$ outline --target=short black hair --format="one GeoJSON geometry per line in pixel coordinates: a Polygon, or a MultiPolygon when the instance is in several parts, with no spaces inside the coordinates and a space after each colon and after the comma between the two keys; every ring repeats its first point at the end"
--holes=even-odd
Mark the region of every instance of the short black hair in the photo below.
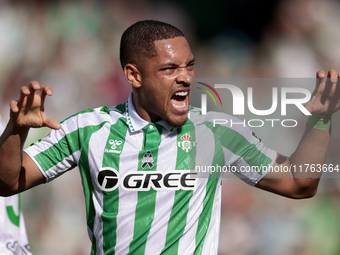
{"type": "Polygon", "coordinates": [[[138,66],[137,63],[143,58],[151,58],[157,56],[155,48],[154,41],[159,40],[176,38],[177,37],[184,37],[184,34],[177,28],[169,24],[160,21],[150,20],[145,20],[137,22],[126,29],[121,38],[120,49],[120,60],[122,68],[124,69],[125,65],[129,63],[134,64],[138,66]]]}

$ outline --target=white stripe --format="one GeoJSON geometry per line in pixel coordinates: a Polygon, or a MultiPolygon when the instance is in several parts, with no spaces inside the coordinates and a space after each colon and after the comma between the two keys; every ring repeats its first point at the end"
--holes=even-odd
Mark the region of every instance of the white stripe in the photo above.
{"type": "Polygon", "coordinates": [[[220,175],[219,181],[218,181],[215,193],[213,206],[212,210],[211,219],[206,235],[204,242],[203,248],[201,254],[210,254],[208,255],[218,254],[218,242],[215,241],[220,239],[219,238],[220,227],[221,207],[221,192],[222,186],[221,184],[222,178],[220,175]]]}
{"type": "MultiPolygon", "coordinates": [[[[138,192],[132,191],[124,191],[119,184],[119,209],[117,217],[117,240],[115,250],[115,254],[127,254],[129,250],[129,245],[133,238],[134,231],[135,217],[135,212],[138,199],[138,192]]],[[[121,177],[126,173],[130,171],[138,171],[138,165],[139,153],[142,149],[143,139],[143,131],[131,133],[130,129],[128,129],[123,149],[120,158],[119,173],[121,177]]]]}
{"type": "Polygon", "coordinates": [[[101,215],[103,211],[103,195],[102,191],[97,184],[96,176],[99,170],[102,166],[103,159],[105,146],[110,132],[110,125],[104,125],[101,129],[94,133],[92,135],[89,142],[89,153],[88,157],[89,163],[89,168],[91,172],[92,184],[93,184],[94,192],[92,197],[96,213],[94,220],[94,228],[93,233],[96,238],[97,255],[103,254],[103,222],[101,218],[101,215]]]}
{"type": "Polygon", "coordinates": [[[46,171],[45,174],[46,172],[47,181],[50,181],[57,177],[66,172],[65,169],[70,169],[74,164],[78,163],[79,158],[81,153],[81,150],[78,150],[70,155],[70,156],[64,158],[64,160],[60,162],[46,171]]]}
{"type": "Polygon", "coordinates": [[[96,251],[97,249],[96,255],[102,255],[103,253],[103,237],[102,233],[103,227],[103,222],[101,219],[101,215],[103,211],[103,198],[98,192],[94,192],[92,196],[93,203],[95,208],[95,212],[94,225],[93,233],[96,239],[96,251]]]}
{"type": "MultiPolygon", "coordinates": [[[[147,239],[145,253],[147,255],[160,254],[165,245],[168,223],[170,218],[171,212],[174,202],[175,194],[175,190],[163,190],[157,192],[156,196],[155,211],[154,218],[151,226],[149,235],[147,239]]],[[[175,143],[177,140],[177,132],[169,133],[164,127],[163,131],[161,143],[159,147],[157,163],[157,171],[165,172],[177,169],[176,168],[177,145],[175,143]]]]}
{"type": "MultiPolygon", "coordinates": [[[[185,229],[182,237],[179,242],[179,254],[193,254],[195,250],[195,240],[198,224],[198,220],[201,213],[203,209],[203,201],[206,195],[206,185],[209,179],[207,178],[199,177],[196,190],[190,200],[189,205],[189,210],[187,216],[187,221],[185,229]]],[[[205,164],[211,165],[213,160],[213,153],[207,153],[207,147],[201,145],[206,145],[211,144],[213,150],[214,148],[214,138],[213,134],[209,128],[204,125],[196,126],[195,132],[196,140],[200,146],[197,146],[196,151],[196,164],[202,165],[205,164]],[[198,135],[203,134],[205,135],[198,135]]]]}
{"type": "MultiPolygon", "coordinates": [[[[90,126],[96,126],[106,121],[111,123],[111,124],[116,122],[119,117],[123,116],[118,113],[112,111],[112,114],[103,113],[101,114],[99,113],[99,109],[95,109],[95,111],[93,112],[88,112],[80,114],[78,114],[64,121],[61,125],[64,130],[65,130],[65,134],[68,134],[73,132],[81,128],[87,127],[90,126]]],[[[53,130],[52,132],[54,131],[59,132],[57,130],[53,130]]],[[[59,137],[60,140],[63,137],[59,137]]]]}
{"type": "MultiPolygon", "coordinates": [[[[211,219],[204,242],[203,248],[202,250],[202,254],[217,254],[218,250],[218,242],[215,241],[218,240],[220,225],[220,213],[221,191],[221,185],[222,175],[220,175],[217,185],[214,198],[213,206],[212,210],[211,219]]],[[[197,155],[199,155],[197,161],[196,165],[207,166],[212,166],[213,158],[204,158],[205,154],[209,154],[213,157],[215,152],[216,154],[215,147],[215,140],[214,135],[211,130],[204,125],[204,128],[197,129],[197,133],[199,144],[205,144],[209,145],[209,148],[206,147],[198,146],[197,151],[197,155]],[[214,151],[214,153],[207,153],[207,151],[214,151]],[[202,139],[203,136],[206,139],[202,139]]],[[[232,157],[233,161],[234,161],[238,158],[233,154],[229,154],[226,158],[232,157]]],[[[225,163],[228,165],[228,162],[225,163]]]]}

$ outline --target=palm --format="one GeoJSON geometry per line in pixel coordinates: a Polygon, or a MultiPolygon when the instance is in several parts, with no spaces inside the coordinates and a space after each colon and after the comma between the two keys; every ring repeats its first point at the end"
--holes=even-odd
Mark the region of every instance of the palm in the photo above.
{"type": "Polygon", "coordinates": [[[17,123],[20,127],[21,126],[40,127],[45,126],[45,121],[47,118],[44,111],[43,110],[38,103],[35,107],[33,104],[31,106],[23,105],[20,109],[19,113],[17,115],[17,123]]]}
{"type": "Polygon", "coordinates": [[[305,107],[309,112],[319,114],[331,114],[335,112],[340,109],[340,86],[337,80],[338,76],[337,72],[333,69],[331,69],[328,74],[329,79],[328,77],[325,81],[322,76],[318,73],[317,77],[322,79],[317,79],[317,83],[311,99],[305,106],[305,107]],[[330,77],[336,78],[332,82],[330,77]]]}

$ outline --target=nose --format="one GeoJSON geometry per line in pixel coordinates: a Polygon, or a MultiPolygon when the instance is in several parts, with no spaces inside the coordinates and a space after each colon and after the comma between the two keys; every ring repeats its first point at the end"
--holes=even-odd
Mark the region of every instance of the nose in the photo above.
{"type": "Polygon", "coordinates": [[[194,78],[194,71],[189,70],[186,68],[181,68],[181,71],[177,78],[177,83],[183,84],[185,86],[190,86],[194,78]]]}

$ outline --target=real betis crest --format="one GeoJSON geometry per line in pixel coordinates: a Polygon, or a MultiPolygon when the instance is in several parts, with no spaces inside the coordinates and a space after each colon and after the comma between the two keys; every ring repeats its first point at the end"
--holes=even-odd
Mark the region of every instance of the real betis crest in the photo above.
{"type": "Polygon", "coordinates": [[[176,141],[176,145],[187,153],[193,148],[197,145],[197,142],[193,141],[191,141],[192,137],[189,134],[185,133],[185,134],[180,137],[180,139],[183,141],[177,142],[176,141]]]}

